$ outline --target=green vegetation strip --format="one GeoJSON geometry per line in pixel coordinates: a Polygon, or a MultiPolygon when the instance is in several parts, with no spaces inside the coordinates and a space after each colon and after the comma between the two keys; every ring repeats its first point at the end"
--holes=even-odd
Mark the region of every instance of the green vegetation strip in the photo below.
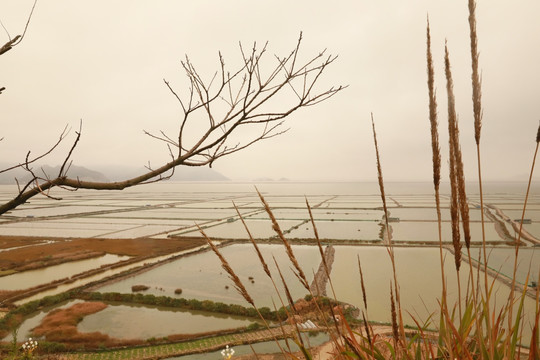
{"type": "MultiPolygon", "coordinates": [[[[172,356],[199,353],[219,349],[228,345],[235,345],[243,343],[243,336],[239,335],[223,335],[210,338],[200,339],[178,343],[131,348],[127,349],[111,350],[101,352],[66,354],[65,358],[71,360],[105,360],[128,359],[147,359],[166,356],[172,356]]],[[[266,337],[269,336],[267,330],[256,332],[262,334],[267,333],[266,337]]]]}

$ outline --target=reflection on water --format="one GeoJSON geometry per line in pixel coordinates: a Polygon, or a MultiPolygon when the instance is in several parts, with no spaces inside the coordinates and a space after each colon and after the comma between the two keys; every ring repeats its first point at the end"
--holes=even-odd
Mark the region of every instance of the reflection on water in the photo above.
{"type": "Polygon", "coordinates": [[[129,256],[122,256],[107,254],[100,257],[70,262],[40,269],[26,271],[13,274],[8,276],[0,277],[0,289],[5,290],[14,290],[25,289],[44,284],[80,273],[89,270],[98,268],[103,265],[110,264],[129,259],[129,256]]]}
{"type": "Polygon", "coordinates": [[[192,311],[169,308],[161,308],[139,305],[118,305],[111,304],[103,310],[85,317],[78,325],[78,331],[86,333],[97,331],[118,339],[147,339],[153,337],[163,337],[173,334],[189,334],[206,332],[243,327],[257,321],[256,319],[197,311],[192,311]]]}

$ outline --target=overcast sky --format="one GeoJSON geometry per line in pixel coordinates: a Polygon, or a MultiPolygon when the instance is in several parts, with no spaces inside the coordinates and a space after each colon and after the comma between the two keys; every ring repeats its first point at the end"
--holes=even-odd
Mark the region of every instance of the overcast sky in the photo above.
{"type": "MultiPolygon", "coordinates": [[[[243,0],[155,1],[105,1],[43,0],[38,2],[26,36],[20,45],[0,57],[0,87],[7,87],[0,97],[0,163],[15,163],[23,160],[27,150],[38,153],[53,144],[66,124],[72,128],[70,140],[83,119],[83,137],[73,156],[75,164],[92,168],[115,166],[143,167],[149,161],[156,166],[169,160],[167,149],[163,144],[144,135],[143,130],[176,134],[181,108],[164,84],[164,77],[180,92],[188,87],[180,62],[187,53],[204,77],[209,78],[219,67],[217,52],[222,51],[228,66],[240,65],[239,41],[248,46],[269,42],[268,52],[283,56],[293,49],[302,30],[304,39],[301,52],[307,58],[324,49],[340,57],[326,72],[323,84],[348,85],[347,89],[324,103],[295,113],[288,119],[289,132],[216,162],[214,168],[232,180],[248,180],[261,177],[286,178],[297,180],[377,180],[370,117],[372,111],[375,118],[385,180],[431,180],[431,151],[427,102],[425,46],[426,18],[430,18],[437,82],[443,165],[447,164],[447,114],[443,60],[445,38],[450,49],[467,181],[477,179],[470,82],[470,54],[467,1],[428,0],[264,1],[243,0]]],[[[480,0],[477,7],[480,58],[483,80],[482,170],[486,180],[527,180],[540,116],[540,1],[480,0]]],[[[22,32],[33,0],[3,0],[0,4],[0,20],[12,37],[22,32]]],[[[68,147],[68,143],[46,162],[53,166],[60,162],[68,147]]],[[[0,43],[8,41],[8,35],[0,28],[0,43]]],[[[268,69],[275,65],[273,57],[267,57],[268,69]]]]}

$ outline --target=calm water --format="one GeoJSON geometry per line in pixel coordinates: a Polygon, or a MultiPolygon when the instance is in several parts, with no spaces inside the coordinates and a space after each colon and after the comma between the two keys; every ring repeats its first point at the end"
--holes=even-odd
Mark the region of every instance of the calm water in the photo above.
{"type": "Polygon", "coordinates": [[[85,317],[78,325],[78,330],[83,333],[100,332],[119,339],[148,339],[154,337],[163,337],[173,334],[190,334],[244,327],[249,325],[257,320],[237,316],[233,316],[197,311],[191,311],[168,308],[163,308],[140,305],[128,305],[110,304],[104,310],[85,317]]]}
{"type": "Polygon", "coordinates": [[[44,284],[80,273],[89,270],[99,268],[100,266],[110,264],[129,259],[129,256],[120,256],[107,254],[99,257],[83,260],[69,262],[41,269],[31,270],[13,274],[8,276],[0,277],[0,289],[7,290],[15,290],[24,289],[39,285],[44,284]]]}
{"type": "MultiPolygon", "coordinates": [[[[112,292],[131,293],[131,286],[139,284],[151,286],[145,293],[175,297],[193,298],[201,300],[207,299],[221,302],[248,305],[243,297],[238,294],[227,274],[222,268],[219,260],[213,252],[206,252],[185,257],[130,278],[99,288],[99,292],[112,292]],[[173,293],[178,287],[183,290],[180,296],[173,293]]],[[[254,300],[257,306],[266,306],[273,309],[273,300],[279,308],[280,303],[271,281],[264,272],[255,251],[251,245],[243,244],[226,246],[221,251],[254,300]],[[253,276],[253,283],[249,280],[253,276]]],[[[275,279],[281,292],[282,286],[273,261],[274,256],[288,284],[293,298],[303,297],[307,292],[300,284],[292,273],[291,266],[283,246],[277,245],[260,245],[260,249],[268,265],[275,273],[275,279]]],[[[317,271],[320,261],[319,249],[312,246],[293,246],[294,252],[309,281],[313,278],[313,271],[317,271]]]]}
{"type": "MultiPolygon", "coordinates": [[[[255,238],[267,238],[275,234],[256,194],[255,185],[264,195],[288,238],[313,238],[313,230],[305,204],[306,198],[310,203],[321,239],[380,242],[380,224],[383,217],[378,187],[376,183],[206,183],[169,183],[165,182],[130,189],[120,192],[94,192],[90,191],[62,192],[63,202],[40,197],[0,218],[0,235],[19,235],[123,238],[145,236],[161,238],[188,234],[199,237],[195,224],[202,226],[211,238],[245,239],[247,235],[233,207],[234,200],[255,238]]],[[[215,255],[208,252],[185,257],[134,277],[103,287],[100,291],[131,292],[131,286],[138,284],[150,285],[149,294],[173,296],[176,288],[183,288],[182,297],[246,304],[244,300],[237,294],[215,255]]],[[[370,320],[389,321],[389,305],[390,267],[386,248],[369,246],[336,246],[336,256],[332,273],[335,290],[339,299],[362,307],[357,257],[360,257],[365,276],[370,320]]],[[[387,183],[386,188],[390,216],[399,218],[399,222],[391,222],[395,242],[420,241],[437,244],[438,234],[432,186],[428,183],[387,183]]],[[[423,319],[437,308],[437,299],[440,295],[440,269],[438,248],[411,248],[396,248],[396,261],[404,308],[423,319]]],[[[265,275],[251,246],[233,245],[222,249],[224,255],[243,282],[258,306],[270,306],[279,301],[271,282],[265,275]]],[[[160,324],[190,324],[195,321],[195,314],[158,310],[141,309],[141,319],[134,319],[133,308],[114,306],[108,310],[119,314],[116,322],[106,322],[115,314],[99,313],[87,318],[81,326],[103,326],[102,330],[120,336],[137,327],[126,320],[141,321],[150,328],[159,329],[160,324]],[[156,320],[163,314],[186,317],[181,320],[156,320]]],[[[485,203],[496,206],[512,219],[520,218],[526,183],[485,183],[485,203]]],[[[15,274],[23,277],[15,281],[0,277],[0,289],[13,289],[12,282],[23,288],[80,273],[80,264],[72,268],[51,268],[32,273],[15,274]]],[[[495,222],[486,219],[486,239],[502,244],[491,251],[490,266],[506,274],[511,273],[513,265],[513,249],[505,246],[502,238],[495,230],[495,222]]],[[[260,245],[266,260],[274,270],[272,255],[276,258],[295,299],[306,293],[291,272],[291,266],[281,245],[260,245]]],[[[532,221],[523,227],[534,236],[540,239],[540,188],[534,185],[525,217],[532,221]]],[[[294,246],[294,252],[310,281],[320,262],[319,250],[312,246],[294,246]]],[[[538,251],[529,246],[520,252],[518,280],[523,282],[529,269],[534,280],[540,268],[538,251]]],[[[478,189],[474,186],[468,186],[473,241],[481,241],[478,189]]],[[[449,241],[449,189],[443,184],[442,197],[443,241],[449,241]]],[[[452,256],[448,252],[445,267],[449,281],[450,295],[456,296],[452,256]]],[[[16,189],[9,186],[0,186],[0,199],[9,199],[16,189]]],[[[497,293],[503,300],[508,288],[497,285],[497,293]]],[[[509,224],[500,222],[510,233],[515,234],[509,224]]],[[[464,269],[460,274],[464,284],[468,279],[464,269]]],[[[527,312],[532,311],[533,305],[527,300],[527,312]]],[[[93,262],[90,268],[100,266],[93,262]]],[[[280,292],[283,286],[277,281],[280,292]]]]}

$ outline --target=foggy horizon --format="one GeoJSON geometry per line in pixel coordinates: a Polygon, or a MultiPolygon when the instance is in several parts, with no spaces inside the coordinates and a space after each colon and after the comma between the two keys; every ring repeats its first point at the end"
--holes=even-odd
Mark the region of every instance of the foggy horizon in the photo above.
{"type": "MultiPolygon", "coordinates": [[[[122,167],[144,171],[144,166],[157,167],[171,160],[165,144],[145,135],[143,131],[176,135],[182,112],[179,104],[162,81],[167,79],[175,90],[184,95],[188,84],[180,64],[187,54],[203,78],[210,79],[219,67],[218,51],[222,53],[227,66],[234,70],[241,59],[239,43],[250,49],[255,41],[259,49],[268,41],[268,57],[262,67],[273,68],[273,55],[286,56],[296,45],[300,31],[304,34],[300,54],[305,60],[323,50],[339,58],[324,71],[319,88],[343,85],[348,87],[327,101],[293,113],[283,126],[288,132],[216,161],[212,168],[232,180],[245,181],[261,178],[325,181],[377,181],[370,113],[374,114],[384,181],[431,181],[432,171],[426,80],[426,17],[430,21],[436,81],[440,138],[444,181],[448,172],[446,96],[443,64],[444,42],[448,42],[452,65],[466,181],[477,181],[476,151],[473,134],[470,74],[470,49],[466,2],[448,4],[443,1],[416,0],[411,2],[376,3],[349,1],[337,4],[319,1],[290,3],[281,1],[254,5],[245,1],[226,4],[207,1],[185,4],[166,2],[155,4],[142,1],[94,2],[90,5],[65,1],[52,3],[38,2],[25,37],[21,43],[0,57],[4,71],[0,85],[7,88],[0,96],[1,141],[2,163],[15,164],[22,162],[28,150],[36,155],[44,152],[55,142],[65,126],[71,128],[68,139],[42,163],[54,166],[62,163],[82,120],[82,138],[72,156],[75,165],[98,170],[122,167]]],[[[477,16],[484,115],[481,140],[483,180],[488,181],[527,181],[534,149],[540,111],[537,95],[540,91],[540,73],[536,70],[540,57],[540,25],[536,18],[540,4],[532,1],[517,4],[499,1],[478,1],[477,16]]],[[[11,37],[22,33],[33,1],[10,1],[0,4],[0,19],[11,37]]],[[[10,39],[5,31],[0,37],[2,44],[10,39]]]]}

